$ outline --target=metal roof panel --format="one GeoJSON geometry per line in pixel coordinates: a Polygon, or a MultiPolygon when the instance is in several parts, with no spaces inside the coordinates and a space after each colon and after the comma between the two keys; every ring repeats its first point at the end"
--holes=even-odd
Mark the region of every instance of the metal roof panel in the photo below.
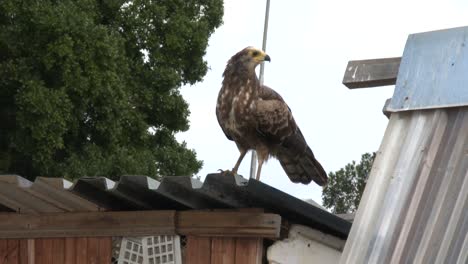
{"type": "Polygon", "coordinates": [[[0,176],[0,203],[15,210],[39,212],[94,210],[101,208],[108,210],[175,210],[200,209],[253,208],[262,208],[270,212],[279,214],[292,222],[309,226],[344,239],[347,235],[352,224],[328,212],[254,179],[245,179],[238,175],[217,173],[219,174],[208,174],[204,182],[187,176],[167,176],[158,181],[145,176],[122,176],[118,182],[114,182],[104,177],[85,177],[78,180],[70,187],[71,183],[63,179],[38,177],[34,183],[28,181],[18,176],[0,176]]]}

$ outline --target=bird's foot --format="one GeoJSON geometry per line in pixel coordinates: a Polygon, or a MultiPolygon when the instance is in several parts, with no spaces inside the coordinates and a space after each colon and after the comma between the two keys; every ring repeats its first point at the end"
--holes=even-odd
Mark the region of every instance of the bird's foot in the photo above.
{"type": "Polygon", "coordinates": [[[238,175],[237,172],[234,172],[230,170],[226,170],[218,169],[218,171],[219,171],[221,175],[225,176],[226,175],[230,175],[234,176],[238,175]]]}

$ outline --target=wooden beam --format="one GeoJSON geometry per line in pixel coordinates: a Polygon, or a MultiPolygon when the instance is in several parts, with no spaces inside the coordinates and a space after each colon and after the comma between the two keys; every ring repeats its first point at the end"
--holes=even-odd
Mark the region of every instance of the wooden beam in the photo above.
{"type": "Polygon", "coordinates": [[[133,211],[131,212],[82,212],[46,213],[37,215],[29,214],[8,213],[0,214],[0,238],[35,238],[58,237],[84,237],[107,236],[142,236],[148,234],[175,234],[175,211],[133,211]]]}
{"type": "Polygon", "coordinates": [[[343,84],[350,89],[365,88],[389,85],[395,85],[401,60],[401,57],[396,57],[394,58],[389,58],[366,60],[349,61],[343,78],[343,84]]]}
{"type": "Polygon", "coordinates": [[[37,238],[60,237],[88,237],[169,235],[178,234],[185,235],[241,237],[278,237],[282,220],[279,215],[254,212],[178,211],[170,211],[141,211],[87,212],[67,212],[34,214],[0,213],[0,239],[7,238],[37,238]]]}
{"type": "Polygon", "coordinates": [[[180,233],[185,235],[216,236],[243,237],[267,237],[274,238],[279,237],[281,223],[281,219],[280,215],[255,212],[217,212],[195,211],[184,211],[178,213],[177,229],[180,233]]]}

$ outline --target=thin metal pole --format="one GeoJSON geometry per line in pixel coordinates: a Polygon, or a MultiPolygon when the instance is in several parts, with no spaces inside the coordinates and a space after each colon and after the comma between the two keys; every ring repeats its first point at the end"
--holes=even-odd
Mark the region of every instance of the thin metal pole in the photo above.
{"type": "MultiPolygon", "coordinates": [[[[264,24],[264,26],[262,47],[262,49],[265,53],[266,51],[267,36],[268,28],[269,14],[270,4],[270,0],[266,0],[266,8],[264,24]]],[[[257,165],[257,156],[255,150],[253,150],[252,153],[251,157],[250,178],[255,178],[256,169],[257,165]]],[[[264,64],[263,62],[260,66],[259,80],[261,85],[263,84],[264,80],[264,64]]]]}

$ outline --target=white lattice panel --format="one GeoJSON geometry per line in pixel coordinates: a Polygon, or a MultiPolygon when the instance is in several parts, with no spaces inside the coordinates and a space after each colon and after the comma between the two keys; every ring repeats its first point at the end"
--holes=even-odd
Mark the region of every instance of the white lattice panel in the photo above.
{"type": "Polygon", "coordinates": [[[123,238],[122,240],[118,262],[118,264],[182,264],[181,259],[180,236],[167,236],[163,235],[161,236],[155,236],[136,238],[123,238]]]}
{"type": "Polygon", "coordinates": [[[135,239],[123,238],[122,241],[118,262],[118,264],[144,264],[144,256],[143,247],[141,243],[141,239],[135,239]]]}
{"type": "Polygon", "coordinates": [[[143,244],[147,251],[147,256],[144,258],[148,260],[148,264],[181,264],[180,241],[179,236],[155,236],[153,237],[145,237],[143,240],[143,244]]]}

